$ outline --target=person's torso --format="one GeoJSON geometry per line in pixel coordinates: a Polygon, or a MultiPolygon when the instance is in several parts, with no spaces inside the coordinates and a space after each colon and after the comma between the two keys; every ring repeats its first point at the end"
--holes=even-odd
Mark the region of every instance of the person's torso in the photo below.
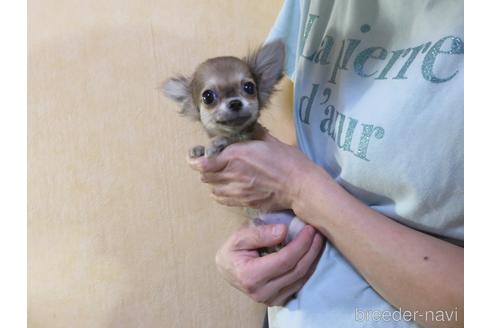
{"type": "MultiPolygon", "coordinates": [[[[282,31],[288,24],[284,20],[291,20],[298,28],[288,27],[291,32],[297,30],[296,44],[288,44],[288,71],[295,84],[294,111],[299,147],[311,159],[323,167],[350,193],[374,209],[410,227],[459,242],[463,240],[463,3],[459,1],[349,1],[287,1],[270,37],[283,36],[282,31]]],[[[297,296],[284,308],[275,310],[277,322],[291,322],[286,326],[309,327],[330,318],[337,321],[325,326],[340,327],[385,325],[382,321],[356,321],[356,309],[395,310],[380,297],[356,272],[337,250],[328,244],[315,274],[297,296]],[[293,315],[295,309],[302,309],[302,314],[293,315]],[[300,325],[292,324],[299,319],[300,325]]],[[[406,326],[413,324],[402,320],[393,320],[388,324],[406,326]]]]}

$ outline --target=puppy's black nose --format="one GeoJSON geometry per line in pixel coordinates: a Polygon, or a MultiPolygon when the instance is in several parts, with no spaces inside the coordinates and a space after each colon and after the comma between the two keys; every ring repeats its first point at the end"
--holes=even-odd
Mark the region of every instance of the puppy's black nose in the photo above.
{"type": "Polygon", "coordinates": [[[241,101],[236,99],[229,102],[228,107],[230,110],[235,111],[239,111],[242,107],[243,105],[241,101]]]}

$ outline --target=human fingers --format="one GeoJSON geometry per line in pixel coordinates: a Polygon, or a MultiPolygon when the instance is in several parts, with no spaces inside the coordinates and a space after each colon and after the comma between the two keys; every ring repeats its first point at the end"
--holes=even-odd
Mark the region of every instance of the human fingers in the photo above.
{"type": "Polygon", "coordinates": [[[307,224],[293,240],[279,251],[275,253],[269,254],[260,258],[256,259],[254,263],[255,269],[261,277],[267,281],[278,277],[285,274],[289,271],[292,270],[301,259],[309,250],[314,239],[315,235],[315,229],[307,224]]]}
{"type": "Polygon", "coordinates": [[[262,287],[259,283],[261,281],[251,264],[258,256],[257,248],[270,247],[279,244],[285,237],[287,230],[285,225],[279,225],[270,225],[251,227],[244,227],[232,234],[216,254],[216,264],[219,271],[230,284],[249,295],[258,289],[262,287]]]}
{"type": "Polygon", "coordinates": [[[303,277],[291,284],[281,289],[271,298],[264,302],[267,306],[282,306],[296,293],[302,288],[312,275],[316,268],[319,255],[311,265],[307,273],[303,277]]]}
{"type": "Polygon", "coordinates": [[[212,184],[224,184],[232,180],[233,179],[233,175],[229,172],[220,171],[218,172],[203,172],[201,175],[201,180],[203,183],[212,184]]]}
{"type": "Polygon", "coordinates": [[[272,224],[270,225],[264,225],[249,227],[244,227],[231,236],[227,243],[226,247],[231,251],[248,250],[257,249],[265,247],[271,247],[277,245],[283,241],[287,232],[287,227],[283,224],[272,224]]]}
{"type": "Polygon", "coordinates": [[[245,193],[240,192],[232,194],[225,196],[217,196],[214,192],[210,196],[211,198],[220,204],[227,206],[234,207],[238,207],[238,206],[254,208],[262,211],[266,211],[279,210],[285,208],[275,203],[274,198],[274,194],[271,192],[258,192],[254,193],[248,192],[245,193]]]}
{"type": "Polygon", "coordinates": [[[187,157],[188,163],[192,169],[201,172],[216,172],[220,171],[226,167],[229,161],[227,157],[221,156],[220,155],[207,157],[208,156],[203,156],[196,158],[187,157]]]}
{"type": "Polygon", "coordinates": [[[266,293],[272,294],[274,292],[286,288],[286,287],[294,284],[301,279],[306,276],[310,269],[317,261],[318,256],[322,250],[323,244],[323,239],[320,233],[316,233],[308,251],[304,255],[295,265],[292,269],[285,274],[270,280],[266,283],[264,288],[266,293]]]}

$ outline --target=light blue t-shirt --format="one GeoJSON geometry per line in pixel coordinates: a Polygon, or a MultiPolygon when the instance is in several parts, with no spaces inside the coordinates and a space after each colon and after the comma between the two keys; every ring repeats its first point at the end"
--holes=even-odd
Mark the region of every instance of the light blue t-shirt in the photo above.
{"type": "MultiPolygon", "coordinates": [[[[460,244],[463,239],[463,2],[448,0],[439,1],[421,0],[404,1],[386,0],[286,0],[268,39],[283,39],[286,45],[287,55],[285,66],[286,73],[294,83],[294,116],[299,148],[312,160],[324,168],[341,185],[354,196],[375,210],[405,225],[460,244]]],[[[416,323],[408,319],[422,315],[417,313],[411,315],[390,305],[374,290],[336,248],[328,242],[315,272],[293,299],[284,306],[268,308],[270,327],[416,327],[416,323]]]]}

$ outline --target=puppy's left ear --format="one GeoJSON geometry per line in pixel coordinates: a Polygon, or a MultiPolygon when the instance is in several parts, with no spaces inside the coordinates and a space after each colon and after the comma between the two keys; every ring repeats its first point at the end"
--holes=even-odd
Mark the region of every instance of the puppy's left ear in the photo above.
{"type": "Polygon", "coordinates": [[[285,54],[284,45],[281,40],[276,40],[265,44],[256,51],[251,54],[245,59],[249,66],[256,80],[260,105],[261,108],[268,103],[271,95],[275,90],[275,85],[279,82],[282,77],[283,73],[284,60],[285,54]]]}

